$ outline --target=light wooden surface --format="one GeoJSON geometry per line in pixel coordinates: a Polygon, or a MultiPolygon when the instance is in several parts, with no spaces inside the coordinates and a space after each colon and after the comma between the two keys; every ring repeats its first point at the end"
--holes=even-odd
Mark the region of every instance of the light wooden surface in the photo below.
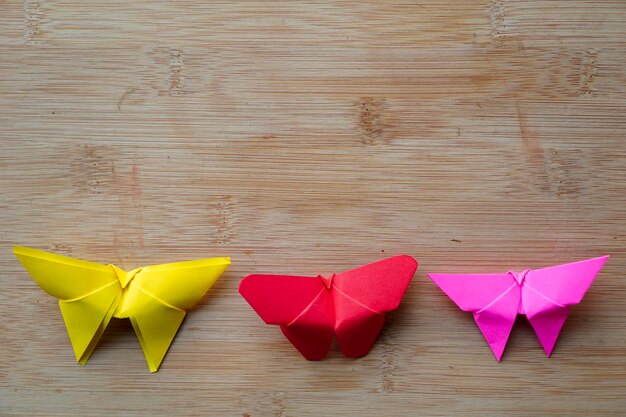
{"type": "Polygon", "coordinates": [[[62,416],[112,415],[307,416],[434,416],[625,415],[626,403],[626,7],[625,1],[367,1],[281,2],[29,1],[0,0],[0,406],[1,415],[62,416]],[[114,320],[85,368],[76,364],[56,301],[37,287],[10,252],[15,243],[125,267],[214,256],[231,256],[234,263],[204,300],[189,314],[158,373],[150,374],[129,322],[114,320]],[[402,252],[415,256],[421,264],[408,293],[369,355],[356,361],[342,357],[336,347],[322,363],[303,360],[276,327],[265,326],[237,293],[238,281],[246,274],[264,272],[310,274],[339,271],[402,252]],[[425,277],[425,272],[498,272],[567,262],[607,254],[612,256],[581,305],[573,309],[551,359],[546,358],[530,326],[523,319],[515,326],[502,363],[497,364],[469,314],[462,313],[425,277]]]}

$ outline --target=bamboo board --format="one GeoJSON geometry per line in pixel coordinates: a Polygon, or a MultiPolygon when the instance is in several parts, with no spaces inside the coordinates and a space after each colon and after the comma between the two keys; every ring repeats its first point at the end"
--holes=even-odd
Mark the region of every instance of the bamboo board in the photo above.
{"type": "Polygon", "coordinates": [[[626,4],[622,1],[424,1],[226,2],[28,1],[0,1],[0,276],[0,414],[40,416],[135,415],[283,416],[433,416],[624,415],[626,404],[626,247],[626,4]],[[233,265],[185,321],[158,374],[150,374],[129,322],[114,319],[85,368],[76,364],[56,301],[38,288],[10,252],[15,243],[127,268],[157,263],[215,256],[232,256],[233,265]],[[249,273],[317,274],[339,271],[402,252],[417,257],[421,266],[404,299],[369,355],[359,360],[344,359],[335,346],[324,362],[306,362],[274,327],[265,326],[237,293],[239,279],[249,273]],[[425,272],[494,272],[546,266],[606,254],[613,255],[580,306],[573,309],[551,359],[546,358],[530,326],[523,319],[515,326],[502,362],[497,364],[469,314],[462,313],[425,277],[425,272]]]}

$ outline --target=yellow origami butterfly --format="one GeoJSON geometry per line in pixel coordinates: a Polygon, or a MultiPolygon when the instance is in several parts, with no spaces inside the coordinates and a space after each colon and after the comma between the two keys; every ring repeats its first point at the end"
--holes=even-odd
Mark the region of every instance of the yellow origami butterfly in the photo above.
{"type": "Polygon", "coordinates": [[[113,265],[106,265],[80,260],[20,246],[14,248],[14,253],[39,286],[51,295],[59,299],[60,308],[78,363],[84,366],[112,317],[130,319],[138,338],[151,372],[157,371],[188,309],[200,299],[230,264],[230,258],[216,258],[149,266],[126,272],[113,265]]]}

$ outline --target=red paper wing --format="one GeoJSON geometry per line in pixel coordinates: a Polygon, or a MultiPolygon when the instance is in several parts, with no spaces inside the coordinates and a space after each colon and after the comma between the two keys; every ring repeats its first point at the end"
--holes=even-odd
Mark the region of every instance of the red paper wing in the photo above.
{"type": "Polygon", "coordinates": [[[305,358],[309,360],[321,360],[327,355],[331,345],[334,332],[334,318],[333,303],[329,291],[323,289],[310,305],[294,320],[288,324],[279,326],[283,333],[305,358]]]}
{"type": "Polygon", "coordinates": [[[320,278],[297,276],[265,275],[251,275],[244,278],[241,282],[239,288],[240,293],[266,323],[271,324],[278,324],[286,337],[300,352],[304,357],[310,360],[319,360],[326,356],[330,347],[334,331],[334,315],[331,296],[320,278]]]}
{"type": "Polygon", "coordinates": [[[418,266],[417,261],[408,255],[400,255],[369,264],[358,268],[335,275],[333,281],[334,287],[360,304],[378,313],[391,311],[397,308],[418,266]]]}
{"type": "Polygon", "coordinates": [[[266,323],[271,324],[286,325],[290,323],[306,310],[325,288],[321,280],[316,278],[301,276],[275,275],[267,275],[253,274],[245,277],[239,284],[239,292],[266,323]]]}
{"type": "Polygon", "coordinates": [[[375,262],[334,276],[333,281],[333,291],[335,314],[335,330],[341,350],[347,357],[360,357],[366,355],[371,348],[384,324],[385,312],[391,311],[397,308],[417,268],[417,261],[411,257],[402,255],[375,262]]]}
{"type": "Polygon", "coordinates": [[[379,313],[360,303],[342,292],[335,289],[333,292],[336,319],[335,324],[335,330],[340,347],[345,356],[356,358],[364,356],[369,352],[384,324],[385,317],[385,313],[379,313]]]}

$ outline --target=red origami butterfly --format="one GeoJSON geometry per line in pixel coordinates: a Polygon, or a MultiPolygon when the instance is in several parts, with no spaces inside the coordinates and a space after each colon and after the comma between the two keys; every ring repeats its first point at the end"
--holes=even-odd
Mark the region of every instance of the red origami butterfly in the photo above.
{"type": "Polygon", "coordinates": [[[320,275],[316,277],[275,275],[249,275],[242,280],[239,286],[239,292],[267,324],[279,325],[285,336],[307,360],[319,360],[325,358],[330,348],[335,333],[340,347],[345,356],[357,358],[366,355],[371,348],[384,323],[385,313],[397,308],[418,266],[417,261],[410,256],[402,255],[389,258],[348,271],[325,277],[320,275]]]}

